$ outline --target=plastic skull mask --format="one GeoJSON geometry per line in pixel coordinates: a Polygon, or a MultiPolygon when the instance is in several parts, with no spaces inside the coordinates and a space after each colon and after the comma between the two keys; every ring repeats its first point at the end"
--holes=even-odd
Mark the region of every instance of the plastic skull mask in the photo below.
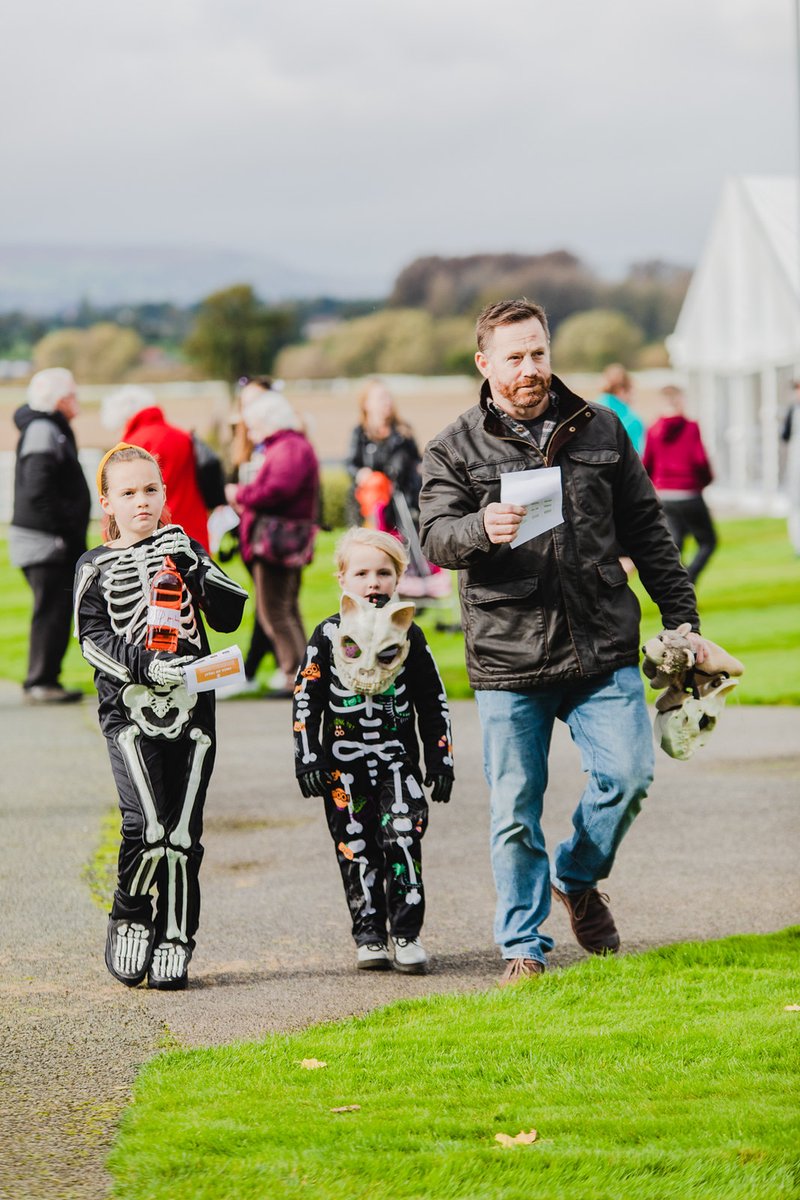
{"type": "Polygon", "coordinates": [[[706,653],[702,664],[697,664],[693,650],[687,636],[691,630],[690,624],[683,624],[675,630],[666,630],[645,644],[643,670],[654,689],[665,689],[656,701],[657,714],[654,723],[655,739],[671,758],[686,760],[698,749],[705,745],[713,731],[729,694],[735,689],[744,670],[741,662],[715,643],[704,638],[706,653]]]}
{"type": "Polygon", "coordinates": [[[413,620],[415,604],[404,601],[390,601],[380,607],[344,591],[340,604],[340,624],[333,638],[333,657],[337,672],[343,683],[354,693],[373,695],[385,691],[396,679],[409,652],[408,631],[413,620]]]}
{"type": "Polygon", "coordinates": [[[679,707],[657,712],[654,723],[654,734],[662,749],[673,759],[688,760],[695,751],[705,745],[714,729],[729,693],[738,685],[738,678],[720,677],[697,696],[689,695],[685,697],[679,707]]]}

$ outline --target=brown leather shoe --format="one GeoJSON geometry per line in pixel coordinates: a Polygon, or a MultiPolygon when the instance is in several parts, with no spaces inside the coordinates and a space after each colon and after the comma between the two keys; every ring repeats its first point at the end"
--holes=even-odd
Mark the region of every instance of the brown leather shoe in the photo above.
{"type": "Polygon", "coordinates": [[[518,957],[507,960],[507,966],[501,978],[498,982],[498,987],[505,987],[531,976],[544,974],[546,969],[545,964],[541,961],[522,957],[518,957]]]}
{"type": "Polygon", "coordinates": [[[590,888],[585,891],[567,894],[552,885],[553,896],[564,904],[568,912],[573,932],[580,946],[590,953],[598,955],[613,954],[620,948],[620,938],[612,914],[608,905],[608,896],[599,892],[596,888],[590,888]]]}

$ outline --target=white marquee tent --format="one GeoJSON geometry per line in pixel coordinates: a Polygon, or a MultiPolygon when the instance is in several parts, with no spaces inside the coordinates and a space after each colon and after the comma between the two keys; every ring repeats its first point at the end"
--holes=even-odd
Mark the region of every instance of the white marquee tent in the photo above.
{"type": "Polygon", "coordinates": [[[711,231],[668,346],[673,366],[685,377],[690,404],[700,423],[715,470],[717,499],[762,512],[783,512],[780,428],[794,370],[800,368],[800,200],[796,177],[750,177],[727,180],[711,231]]]}

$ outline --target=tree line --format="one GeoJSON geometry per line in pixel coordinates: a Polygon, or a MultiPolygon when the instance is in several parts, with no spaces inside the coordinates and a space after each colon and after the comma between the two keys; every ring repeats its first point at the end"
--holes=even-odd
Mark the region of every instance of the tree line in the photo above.
{"type": "Polygon", "coordinates": [[[67,365],[85,382],[201,375],[234,382],[242,376],[274,372],[287,378],[318,378],[382,373],[459,374],[473,369],[474,315],[485,305],[509,296],[526,295],[546,307],[554,340],[554,356],[561,369],[597,370],[613,359],[628,366],[659,365],[666,360],[663,338],[673,330],[690,278],[689,270],[658,261],[634,264],[621,281],[602,280],[571,252],[560,250],[536,256],[511,254],[419,258],[400,271],[388,298],[351,301],[325,297],[277,305],[263,303],[250,285],[242,283],[218,291],[191,307],[162,303],[96,307],[85,301],[70,312],[45,317],[16,312],[0,314],[0,357],[30,357],[34,367],[67,365]]]}

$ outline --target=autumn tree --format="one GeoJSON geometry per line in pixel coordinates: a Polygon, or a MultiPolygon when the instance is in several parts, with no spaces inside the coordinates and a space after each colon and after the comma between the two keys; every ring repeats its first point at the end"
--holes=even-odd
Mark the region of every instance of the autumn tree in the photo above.
{"type": "Polygon", "coordinates": [[[471,370],[474,338],[472,320],[460,317],[437,320],[421,309],[387,309],[341,323],[325,336],[302,345],[288,347],[282,351],[277,363],[277,371],[286,378],[310,378],[353,377],[373,373],[441,374],[471,370]]]}
{"type": "Polygon", "coordinates": [[[55,330],[45,336],[34,346],[32,357],[35,370],[58,366],[69,368],[80,382],[114,383],[122,379],[140,360],[143,348],[142,338],[134,331],[109,322],[101,322],[86,329],[70,328],[55,330]]]}
{"type": "Polygon", "coordinates": [[[271,308],[262,303],[250,285],[239,284],[209,295],[200,305],[195,322],[182,347],[186,357],[210,377],[225,380],[232,385],[241,376],[269,373],[279,349],[297,337],[297,319],[290,308],[271,308]]]}
{"type": "Polygon", "coordinates": [[[602,370],[609,362],[619,362],[629,367],[635,365],[637,354],[643,342],[643,335],[641,329],[620,312],[607,309],[597,309],[574,314],[560,325],[553,342],[553,361],[557,369],[596,371],[602,370]]]}

